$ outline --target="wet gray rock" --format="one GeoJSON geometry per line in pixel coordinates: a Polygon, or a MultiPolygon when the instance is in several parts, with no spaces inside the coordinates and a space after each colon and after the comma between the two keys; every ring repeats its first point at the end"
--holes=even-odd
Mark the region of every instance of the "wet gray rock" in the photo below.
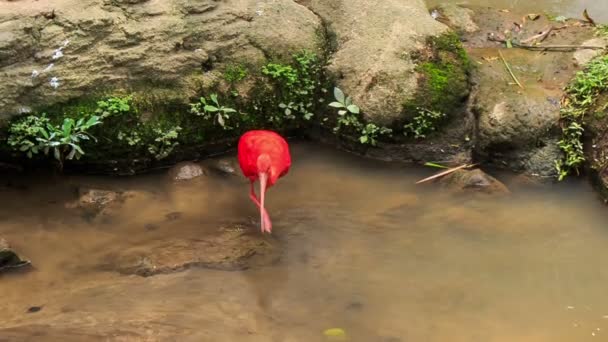
{"type": "Polygon", "coordinates": [[[209,160],[205,165],[209,168],[208,169],[217,173],[225,175],[236,175],[240,169],[236,157],[224,157],[222,158],[209,160]]]}
{"type": "Polygon", "coordinates": [[[495,195],[504,195],[510,193],[509,189],[501,182],[479,169],[475,169],[473,170],[459,170],[441,178],[437,181],[441,184],[441,186],[456,193],[471,192],[477,192],[495,195]]]}
{"type": "Polygon", "coordinates": [[[12,250],[7,241],[0,237],[0,273],[28,266],[31,264],[30,261],[22,259],[16,252],[12,250]]]}
{"type": "Polygon", "coordinates": [[[123,274],[133,274],[145,277],[182,271],[194,267],[198,267],[229,271],[243,270],[255,266],[260,266],[275,263],[280,257],[280,251],[273,239],[262,235],[256,232],[245,232],[237,229],[195,239],[175,239],[168,241],[160,241],[135,247],[124,251],[117,255],[109,256],[110,264],[103,267],[115,270],[123,274]]]}
{"type": "MultiPolygon", "coordinates": [[[[574,53],[574,57],[576,64],[580,66],[584,66],[590,62],[594,58],[598,56],[603,54],[603,50],[595,49],[594,50],[590,49],[579,49],[574,53]]],[[[580,45],[587,46],[601,46],[606,47],[608,44],[608,39],[604,37],[598,37],[585,41],[580,45]]]]}
{"type": "Polygon", "coordinates": [[[435,8],[440,14],[439,21],[444,23],[456,31],[462,33],[472,33],[478,31],[479,29],[478,25],[474,22],[473,17],[475,14],[473,10],[464,7],[453,3],[441,4],[435,8]]]}
{"type": "Polygon", "coordinates": [[[177,181],[182,181],[189,180],[203,176],[207,174],[207,171],[200,165],[196,163],[190,162],[184,162],[176,165],[169,170],[169,176],[172,180],[177,181]]]}

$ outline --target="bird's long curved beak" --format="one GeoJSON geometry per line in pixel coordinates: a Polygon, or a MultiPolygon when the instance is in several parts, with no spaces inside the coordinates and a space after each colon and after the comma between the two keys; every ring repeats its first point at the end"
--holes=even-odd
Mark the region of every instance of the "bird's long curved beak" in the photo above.
{"type": "Polygon", "coordinates": [[[265,172],[261,172],[259,174],[260,192],[259,190],[260,196],[260,207],[261,229],[262,233],[266,232],[271,233],[272,225],[268,215],[265,209],[265,193],[267,185],[268,178],[268,174],[265,172]]]}

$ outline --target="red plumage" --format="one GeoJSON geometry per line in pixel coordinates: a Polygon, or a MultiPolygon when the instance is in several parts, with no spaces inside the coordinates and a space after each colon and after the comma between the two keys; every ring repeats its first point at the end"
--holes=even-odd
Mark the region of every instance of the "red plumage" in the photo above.
{"type": "Polygon", "coordinates": [[[271,232],[272,225],[264,206],[265,191],[270,187],[274,185],[278,179],[288,173],[291,165],[291,158],[288,145],[284,138],[275,132],[264,130],[253,130],[247,132],[241,136],[238,146],[238,158],[241,169],[245,177],[249,179],[251,183],[250,197],[260,210],[262,232],[271,232]],[[254,181],[260,181],[260,200],[258,200],[254,190],[254,181]]]}

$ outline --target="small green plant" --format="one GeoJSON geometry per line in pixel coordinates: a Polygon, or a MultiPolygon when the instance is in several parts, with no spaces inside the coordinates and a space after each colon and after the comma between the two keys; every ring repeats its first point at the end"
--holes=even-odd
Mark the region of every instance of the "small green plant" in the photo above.
{"type": "Polygon", "coordinates": [[[293,65],[286,65],[278,63],[269,63],[262,68],[262,74],[271,79],[276,84],[275,89],[278,94],[280,113],[284,115],[270,115],[270,121],[280,125],[285,119],[294,120],[299,117],[305,120],[310,120],[314,116],[315,98],[320,88],[320,83],[319,76],[321,67],[319,59],[314,53],[307,51],[303,51],[293,56],[293,65]]]}
{"type": "Polygon", "coordinates": [[[228,83],[232,84],[237,83],[241,81],[246,78],[248,74],[246,69],[243,65],[239,64],[233,65],[235,64],[227,66],[224,72],[224,78],[228,83]]]}
{"type": "Polygon", "coordinates": [[[42,131],[46,131],[50,121],[45,114],[41,116],[30,115],[10,125],[9,130],[8,145],[14,150],[24,152],[29,159],[40,152],[40,143],[37,139],[44,136],[43,135],[42,131]]]}
{"type": "Polygon", "coordinates": [[[125,97],[111,97],[107,99],[103,100],[97,102],[97,108],[95,112],[99,117],[103,119],[112,116],[116,116],[125,114],[130,112],[132,108],[131,104],[132,100],[132,96],[127,96],[125,97]]]}
{"type": "Polygon", "coordinates": [[[558,143],[559,148],[563,151],[563,158],[555,162],[559,181],[573,173],[579,174],[579,169],[585,160],[582,138],[584,132],[585,114],[593,109],[600,94],[608,89],[608,56],[602,56],[591,61],[585,70],[577,73],[574,79],[566,89],[566,94],[561,107],[560,114],[562,133],[562,138],[558,143]]]}
{"type": "Polygon", "coordinates": [[[262,74],[271,78],[272,79],[283,83],[287,86],[293,86],[296,82],[298,78],[298,75],[296,71],[292,66],[275,63],[269,63],[262,67],[262,74]]]}
{"type": "Polygon", "coordinates": [[[361,144],[369,144],[376,147],[378,137],[381,135],[388,135],[392,133],[391,129],[383,127],[379,127],[372,123],[369,123],[364,126],[360,132],[361,134],[359,140],[361,144]]]}
{"type": "Polygon", "coordinates": [[[191,104],[191,112],[197,115],[201,116],[207,120],[212,120],[220,125],[223,129],[228,130],[235,128],[227,124],[230,118],[230,114],[238,112],[235,109],[228,107],[220,105],[217,94],[211,94],[209,99],[202,97],[200,98],[198,103],[191,104]]]}
{"type": "Polygon", "coordinates": [[[341,117],[348,113],[355,114],[359,114],[360,110],[358,106],[352,103],[352,99],[349,97],[345,97],[344,93],[339,88],[335,87],[334,90],[334,96],[336,101],[330,103],[329,105],[330,107],[339,108],[338,113],[341,117]]]}
{"type": "Polygon", "coordinates": [[[437,130],[437,126],[446,116],[446,114],[437,111],[433,111],[426,109],[422,108],[418,108],[418,114],[413,119],[413,121],[405,125],[404,126],[404,136],[412,135],[416,139],[426,138],[429,134],[437,130]]]}
{"type": "Polygon", "coordinates": [[[601,24],[596,26],[595,31],[596,36],[603,37],[608,37],[608,25],[605,25],[601,24]]]}
{"type": "Polygon", "coordinates": [[[140,134],[138,131],[134,130],[128,133],[122,132],[124,131],[119,131],[117,138],[119,141],[126,141],[129,146],[138,146],[142,141],[140,134]]]}
{"type": "Polygon", "coordinates": [[[179,126],[175,126],[168,129],[163,129],[160,127],[154,128],[153,131],[156,137],[154,140],[154,142],[148,145],[148,149],[149,153],[153,155],[156,160],[160,160],[168,157],[179,144],[177,140],[179,136],[179,132],[183,129],[179,126]]]}
{"type": "Polygon", "coordinates": [[[95,139],[88,131],[94,126],[101,124],[100,117],[95,115],[77,120],[70,118],[64,118],[63,123],[59,126],[52,125],[49,120],[44,114],[40,117],[34,116],[29,116],[11,125],[9,129],[10,135],[8,139],[8,144],[14,149],[25,153],[30,158],[42,151],[46,155],[52,154],[58,162],[61,170],[65,160],[79,159],[85,153],[81,147],[81,143],[86,140],[95,139]]]}
{"type": "Polygon", "coordinates": [[[333,129],[334,133],[337,133],[344,128],[347,127],[356,132],[359,136],[359,142],[362,144],[370,144],[368,145],[376,146],[378,138],[382,135],[389,135],[393,132],[391,129],[384,127],[379,127],[372,123],[365,124],[359,119],[360,108],[352,102],[351,98],[346,96],[342,90],[335,86],[333,93],[335,98],[334,102],[329,103],[330,107],[338,109],[337,125],[333,129]]]}

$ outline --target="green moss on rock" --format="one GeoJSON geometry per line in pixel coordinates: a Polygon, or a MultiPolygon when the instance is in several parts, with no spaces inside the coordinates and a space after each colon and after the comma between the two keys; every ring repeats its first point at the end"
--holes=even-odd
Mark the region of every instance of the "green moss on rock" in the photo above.
{"type": "Polygon", "coordinates": [[[418,91],[413,99],[407,101],[404,106],[407,118],[414,118],[422,111],[442,113],[448,118],[459,111],[465,102],[470,90],[470,75],[471,63],[456,33],[449,32],[437,37],[430,37],[427,43],[428,49],[425,57],[421,58],[416,70],[420,74],[418,91]]]}

